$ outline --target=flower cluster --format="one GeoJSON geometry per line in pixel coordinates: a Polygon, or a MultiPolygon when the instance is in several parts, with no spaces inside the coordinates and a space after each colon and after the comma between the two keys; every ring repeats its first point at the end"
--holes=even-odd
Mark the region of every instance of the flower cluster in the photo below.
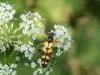
{"type": "Polygon", "coordinates": [[[32,36],[33,40],[35,40],[39,34],[44,33],[44,25],[43,20],[39,14],[35,12],[36,13],[29,12],[25,14],[22,14],[20,17],[22,21],[20,24],[20,28],[22,29],[23,34],[27,34],[28,36],[32,36]]]}
{"type": "Polygon", "coordinates": [[[36,68],[36,66],[37,66],[35,62],[31,62],[31,68],[36,68]]]}
{"type": "Polygon", "coordinates": [[[2,41],[1,39],[0,42],[0,52],[5,52],[6,51],[6,47],[5,47],[3,42],[2,41]]]}
{"type": "Polygon", "coordinates": [[[52,67],[46,68],[42,68],[41,63],[42,62],[41,59],[38,59],[37,62],[32,62],[31,64],[31,68],[34,69],[35,69],[33,73],[33,75],[41,75],[41,74],[45,75],[49,75],[51,71],[52,73],[53,69],[52,67]]]}
{"type": "Polygon", "coordinates": [[[45,75],[49,75],[51,71],[52,73],[53,69],[52,66],[49,70],[41,68],[37,68],[33,73],[33,75],[41,75],[41,74],[45,75]]]}
{"type": "Polygon", "coordinates": [[[0,3],[0,25],[4,23],[7,23],[15,17],[13,17],[15,13],[16,12],[10,4],[6,3],[0,3]]]}
{"type": "Polygon", "coordinates": [[[12,23],[8,24],[0,25],[0,48],[1,52],[5,52],[7,47],[8,48],[9,48],[9,44],[12,44],[10,43],[17,41],[13,39],[17,38],[17,39],[22,35],[16,35],[18,30],[20,30],[18,28],[14,29],[14,25],[15,24],[12,23]]]}
{"type": "MultiPolygon", "coordinates": [[[[6,3],[0,3],[0,52],[4,52],[8,49],[9,49],[10,46],[13,45],[13,50],[16,50],[14,51],[22,54],[23,55],[24,53],[24,57],[28,59],[29,61],[24,63],[24,64],[27,68],[29,66],[33,69],[34,69],[33,75],[42,75],[40,74],[46,75],[50,75],[48,74],[54,70],[52,68],[50,63],[46,68],[43,68],[41,64],[42,60],[43,59],[38,59],[37,62],[35,62],[32,60],[33,56],[36,52],[37,47],[34,47],[38,44],[36,42],[38,37],[40,37],[38,36],[45,33],[45,30],[44,21],[41,17],[37,12],[33,13],[31,11],[25,14],[22,14],[20,17],[21,21],[18,26],[14,26],[16,25],[12,22],[9,22],[14,19],[14,15],[16,11],[13,8],[10,4],[6,3]],[[26,39],[23,39],[24,38],[26,39]]],[[[56,55],[59,56],[64,52],[68,51],[69,47],[70,49],[71,43],[72,41],[71,36],[68,30],[64,26],[60,25],[54,25],[54,29],[53,31],[55,35],[54,36],[54,41],[55,41],[53,45],[55,46],[53,47],[57,47],[57,51],[56,55]]],[[[16,64],[6,65],[6,64],[4,65],[0,64],[0,75],[16,75],[16,69],[17,65],[16,64]]],[[[15,57],[16,61],[20,61],[20,56],[15,57]]]]}
{"type": "Polygon", "coordinates": [[[35,52],[35,47],[33,47],[29,44],[19,44],[21,45],[15,44],[17,45],[14,45],[16,51],[17,51],[25,54],[23,55],[30,60],[32,59],[33,55],[35,52]]]}
{"type": "Polygon", "coordinates": [[[0,64],[0,75],[16,75],[16,69],[17,65],[15,64],[8,65],[6,64],[4,65],[0,64]]]}
{"type": "Polygon", "coordinates": [[[9,44],[13,41],[14,38],[18,37],[20,37],[16,35],[16,33],[18,29],[14,29],[14,27],[13,23],[10,23],[11,20],[14,19],[15,12],[16,12],[11,5],[7,3],[2,3],[1,1],[0,6],[0,50],[1,52],[5,52],[7,47],[8,48],[9,48],[9,44]]]}
{"type": "Polygon", "coordinates": [[[58,49],[58,53],[57,51],[56,55],[59,56],[63,53],[63,51],[65,52],[66,50],[67,52],[69,48],[70,48],[72,40],[71,38],[71,34],[69,33],[68,28],[67,30],[64,26],[60,25],[54,25],[54,31],[55,35],[54,38],[57,42],[56,45],[58,49]],[[63,49],[63,50],[62,50],[62,49],[63,49]]]}

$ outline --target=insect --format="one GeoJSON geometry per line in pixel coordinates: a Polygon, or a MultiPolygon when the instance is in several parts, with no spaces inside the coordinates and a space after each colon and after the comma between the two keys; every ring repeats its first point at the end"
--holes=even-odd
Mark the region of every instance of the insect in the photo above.
{"type": "Polygon", "coordinates": [[[42,49],[42,57],[41,55],[42,62],[41,63],[43,68],[47,67],[49,63],[53,53],[53,49],[52,46],[53,48],[54,37],[55,33],[54,32],[50,32],[47,39],[43,44],[44,44],[44,47],[42,49]]]}

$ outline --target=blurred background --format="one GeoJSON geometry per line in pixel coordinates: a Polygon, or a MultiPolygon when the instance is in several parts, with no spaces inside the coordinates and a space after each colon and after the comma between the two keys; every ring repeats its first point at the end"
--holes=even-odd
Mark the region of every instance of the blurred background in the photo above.
{"type": "MultiPolygon", "coordinates": [[[[16,10],[17,10],[17,14],[15,16],[18,18],[20,14],[24,13],[31,10],[31,11],[38,12],[44,19],[45,17],[47,30],[48,31],[51,29],[48,27],[52,27],[55,24],[62,24],[69,27],[71,30],[73,38],[73,44],[69,51],[69,52],[64,55],[62,55],[58,60],[57,58],[56,64],[54,67],[54,71],[49,75],[100,75],[100,0],[0,0],[0,2],[8,2],[13,5],[16,10]]],[[[19,70],[18,75],[23,75],[23,73],[25,73],[24,75],[31,75],[31,69],[27,69],[22,67],[19,67],[18,70],[19,70]]]]}

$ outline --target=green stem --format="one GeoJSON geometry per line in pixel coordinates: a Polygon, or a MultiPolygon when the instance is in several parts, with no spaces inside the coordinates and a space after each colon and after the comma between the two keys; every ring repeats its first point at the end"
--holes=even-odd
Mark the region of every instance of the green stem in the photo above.
{"type": "Polygon", "coordinates": [[[4,56],[3,61],[4,59],[4,65],[6,62],[6,52],[4,52],[4,56]]]}

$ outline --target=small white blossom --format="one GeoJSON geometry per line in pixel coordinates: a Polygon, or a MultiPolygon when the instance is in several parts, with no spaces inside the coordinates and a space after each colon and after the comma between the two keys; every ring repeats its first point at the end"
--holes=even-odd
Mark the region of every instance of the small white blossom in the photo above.
{"type": "Polygon", "coordinates": [[[40,68],[36,70],[40,73],[38,74],[43,74],[43,70],[40,68]]]}
{"type": "Polygon", "coordinates": [[[44,74],[47,75],[51,74],[50,73],[50,71],[48,71],[44,74]]]}
{"type": "Polygon", "coordinates": [[[27,34],[28,36],[32,36],[32,39],[35,40],[39,34],[44,33],[44,25],[43,21],[41,17],[38,13],[34,12],[36,13],[29,12],[25,14],[22,14],[20,17],[22,21],[20,24],[20,28],[22,29],[23,34],[27,34]]]}
{"type": "Polygon", "coordinates": [[[18,66],[15,64],[11,64],[10,67],[12,68],[16,68],[18,66]]]}
{"type": "Polygon", "coordinates": [[[4,42],[0,40],[0,48],[1,52],[5,52],[6,51],[6,47],[4,46],[4,42]]]}
{"type": "Polygon", "coordinates": [[[36,66],[37,66],[35,62],[32,62],[31,64],[31,68],[36,68],[36,66]]]}
{"type": "Polygon", "coordinates": [[[52,66],[50,69],[50,72],[54,71],[53,70],[52,66]]]}
{"type": "Polygon", "coordinates": [[[16,12],[10,4],[6,3],[0,3],[0,25],[3,23],[7,23],[15,17],[13,17],[15,13],[16,12]]]}
{"type": "Polygon", "coordinates": [[[63,52],[61,50],[58,50],[57,54],[56,52],[56,56],[60,56],[63,52]]]}
{"type": "Polygon", "coordinates": [[[29,64],[28,63],[24,63],[25,68],[26,67],[29,67],[29,64]]]}
{"type": "Polygon", "coordinates": [[[43,74],[43,69],[41,68],[37,68],[33,73],[33,75],[39,75],[43,74]]]}
{"type": "Polygon", "coordinates": [[[46,71],[45,75],[49,75],[51,71],[52,73],[53,69],[51,66],[50,70],[46,71]]]}
{"type": "Polygon", "coordinates": [[[16,58],[16,61],[20,61],[20,60],[19,56],[16,56],[15,60],[16,58]]]}
{"type": "Polygon", "coordinates": [[[10,74],[12,75],[16,75],[16,71],[14,71],[10,74]]]}
{"type": "Polygon", "coordinates": [[[34,71],[33,74],[34,75],[38,75],[38,71],[34,71]]]}
{"type": "Polygon", "coordinates": [[[37,62],[41,68],[42,65],[41,64],[41,59],[38,59],[37,62]]]}
{"type": "Polygon", "coordinates": [[[37,67],[33,73],[33,75],[49,75],[51,71],[52,73],[53,69],[52,67],[46,68],[38,67],[38,69],[37,67]]]}

